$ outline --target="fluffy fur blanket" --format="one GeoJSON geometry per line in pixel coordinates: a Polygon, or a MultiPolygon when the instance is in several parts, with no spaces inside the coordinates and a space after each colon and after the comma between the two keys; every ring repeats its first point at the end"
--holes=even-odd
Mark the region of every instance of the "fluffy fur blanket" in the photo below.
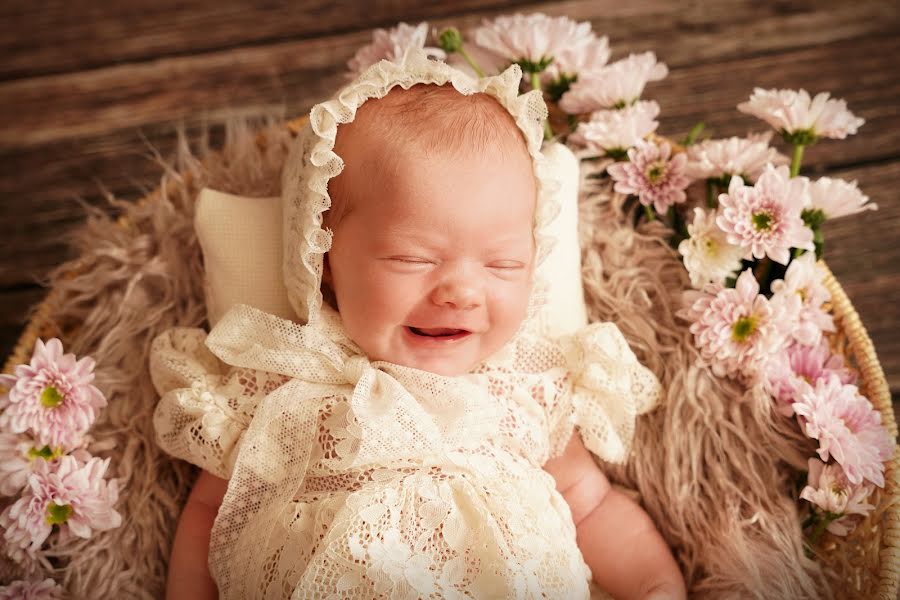
{"type": "MultiPolygon", "coordinates": [[[[634,229],[632,216],[623,211],[623,197],[612,193],[601,163],[582,163],[581,226],[584,282],[591,320],[612,320],[621,328],[641,360],[659,376],[667,390],[661,407],[640,419],[633,458],[627,466],[609,471],[618,483],[637,490],[682,565],[692,597],[779,598],[830,597],[829,578],[824,569],[806,555],[799,532],[796,493],[789,466],[803,468],[812,451],[792,424],[773,413],[766,395],[745,391],[699,366],[688,328],[674,316],[688,279],[677,255],[664,241],[663,226],[657,222],[634,229]]],[[[175,325],[202,326],[205,318],[202,261],[192,222],[194,197],[203,186],[243,195],[268,196],[279,194],[280,172],[291,132],[273,121],[255,125],[237,121],[227,125],[224,148],[213,154],[205,142],[191,152],[184,141],[174,162],[165,166],[159,190],[138,204],[109,199],[121,216],[117,221],[97,210],[74,240],[81,258],[56,270],[52,283],[59,295],[53,318],[68,351],[91,355],[97,360],[97,383],[110,401],[95,429],[95,438],[114,441],[112,469],[120,481],[123,526],[77,544],[53,561],[58,564],[57,578],[77,597],[161,598],[169,551],[179,512],[195,476],[194,468],[165,456],[153,441],[152,414],[157,398],[146,369],[150,342],[160,332],[175,325]]],[[[0,563],[2,581],[21,573],[21,567],[0,563]]]]}

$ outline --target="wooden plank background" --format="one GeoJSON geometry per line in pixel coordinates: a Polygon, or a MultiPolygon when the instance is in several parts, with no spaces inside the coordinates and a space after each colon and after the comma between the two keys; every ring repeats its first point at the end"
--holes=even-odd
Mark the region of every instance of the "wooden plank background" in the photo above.
{"type": "Polygon", "coordinates": [[[513,0],[491,0],[355,2],[350,0],[312,0],[288,2],[129,0],[114,2],[8,0],[0,5],[0,322],[0,351],[7,356],[32,308],[46,292],[39,284],[49,269],[70,257],[65,236],[84,219],[84,204],[103,206],[103,189],[123,198],[137,199],[153,186],[160,170],[151,157],[150,146],[167,156],[173,149],[175,125],[183,125],[193,138],[232,114],[264,114],[283,106],[287,116],[302,114],[341,83],[345,63],[370,37],[371,28],[424,20],[436,27],[452,24],[464,29],[496,14],[537,11],[591,21],[596,31],[609,37],[614,59],[650,49],[671,68],[668,79],[649,86],[645,95],[662,104],[661,133],[679,138],[699,119],[718,137],[764,129],[761,123],[734,110],[757,86],[829,91],[867,121],[859,134],[844,141],[825,141],[807,150],[804,173],[855,179],[881,210],[827,224],[825,257],[856,306],[875,343],[895,399],[900,389],[900,139],[900,5],[896,0],[807,0],[789,1],[711,0],[704,2],[581,0],[536,3],[513,0]]]}

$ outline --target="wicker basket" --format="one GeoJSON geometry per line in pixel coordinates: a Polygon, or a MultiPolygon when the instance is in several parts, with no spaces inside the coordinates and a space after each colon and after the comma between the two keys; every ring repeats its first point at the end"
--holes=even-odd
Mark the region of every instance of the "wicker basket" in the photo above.
{"type": "MultiPolygon", "coordinates": [[[[833,538],[829,545],[821,549],[824,560],[838,564],[843,563],[842,571],[847,585],[838,591],[838,597],[895,600],[900,586],[900,447],[886,466],[884,490],[876,490],[872,500],[877,510],[852,533],[851,538],[838,542],[833,538]]],[[[884,425],[893,437],[897,437],[898,431],[886,378],[877,357],[871,340],[843,289],[824,263],[820,263],[826,270],[825,285],[831,294],[833,314],[838,331],[831,342],[859,372],[859,383],[861,391],[881,413],[884,425]]],[[[12,353],[5,362],[3,372],[11,373],[16,365],[28,362],[37,339],[55,337],[72,338],[78,331],[60,331],[52,318],[61,296],[58,290],[52,289],[32,315],[12,353]]],[[[287,126],[295,135],[307,122],[304,117],[289,122],[287,126]]],[[[162,193],[157,190],[139,201],[151,202],[162,193]]],[[[117,225],[128,228],[128,221],[123,216],[117,225]]],[[[258,143],[265,144],[265,137],[259,136],[258,143]]],[[[79,269],[76,261],[73,270],[79,269]]]]}

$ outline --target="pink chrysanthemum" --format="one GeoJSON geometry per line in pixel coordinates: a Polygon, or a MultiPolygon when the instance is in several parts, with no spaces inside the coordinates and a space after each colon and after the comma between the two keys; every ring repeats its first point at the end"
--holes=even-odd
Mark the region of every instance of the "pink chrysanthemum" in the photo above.
{"type": "Polygon", "coordinates": [[[767,364],[766,377],[768,390],[776,400],[779,411],[787,416],[793,415],[794,411],[792,405],[806,389],[816,385],[819,380],[828,378],[833,374],[843,383],[854,383],[856,379],[855,375],[845,367],[843,359],[839,354],[832,354],[827,342],[823,339],[817,346],[810,346],[794,343],[784,349],[767,364]]]}
{"type": "Polygon", "coordinates": [[[818,265],[812,253],[806,253],[790,262],[783,280],[775,280],[771,285],[774,295],[795,294],[802,300],[798,317],[797,327],[792,335],[799,343],[812,346],[818,344],[822,337],[822,332],[835,332],[833,318],[821,307],[832,298],[823,283],[824,273],[818,265]]]}
{"type": "Polygon", "coordinates": [[[865,479],[880,487],[884,486],[884,462],[892,456],[895,442],[881,424],[881,415],[866,398],[859,394],[857,386],[850,384],[843,384],[838,376],[832,375],[817,381],[815,385],[800,391],[800,396],[792,406],[799,417],[806,435],[819,441],[818,453],[823,462],[832,457],[842,466],[849,481],[854,484],[859,484],[865,479]]]}
{"type": "Polygon", "coordinates": [[[654,207],[657,212],[663,214],[672,205],[686,201],[685,188],[691,183],[691,179],[685,175],[686,156],[683,152],[671,156],[671,146],[665,142],[659,145],[653,142],[640,141],[634,148],[628,150],[629,161],[615,163],[607,167],[607,171],[615,181],[615,191],[624,194],[636,194],[642,205],[654,207]]]}
{"type": "Polygon", "coordinates": [[[874,487],[868,483],[852,484],[847,478],[840,466],[833,463],[828,465],[815,458],[809,458],[808,485],[800,492],[800,498],[809,501],[822,512],[842,516],[831,521],[827,527],[828,531],[836,535],[843,536],[855,527],[859,520],[865,517],[875,507],[866,502],[874,487]]]}
{"type": "Polygon", "coordinates": [[[604,154],[624,153],[657,129],[658,125],[656,118],[661,110],[655,101],[642,101],[621,110],[605,110],[594,112],[589,121],[580,123],[569,139],[573,142],[604,154]]]}
{"type": "Polygon", "coordinates": [[[510,62],[527,63],[537,66],[543,63],[545,67],[550,67],[549,76],[563,74],[572,75],[601,68],[609,58],[608,40],[604,37],[598,39],[594,33],[589,22],[576,22],[564,16],[550,17],[542,13],[533,13],[528,15],[516,14],[483,21],[482,25],[473,31],[471,37],[476,45],[506,59],[510,62]]]}
{"type": "Polygon", "coordinates": [[[754,186],[746,186],[739,177],[732,177],[727,193],[719,196],[721,211],[716,223],[726,234],[729,242],[745,249],[745,259],[769,257],[776,262],[786,265],[790,259],[790,247],[814,250],[813,233],[804,223],[801,216],[802,211],[809,203],[808,180],[801,177],[790,178],[787,167],[774,167],[769,164],[754,186]]]}
{"type": "MultiPolygon", "coordinates": [[[[17,494],[25,487],[28,477],[32,471],[32,464],[35,459],[40,459],[34,449],[35,443],[33,439],[25,434],[18,434],[3,432],[0,436],[0,495],[7,496],[12,496],[17,494]]],[[[52,452],[48,447],[48,451],[52,456],[52,452]]]]}
{"type": "Polygon", "coordinates": [[[739,276],[734,289],[711,285],[703,292],[688,290],[684,294],[688,307],[677,314],[691,323],[690,328],[701,356],[717,376],[739,377],[752,382],[761,372],[769,357],[777,353],[783,345],[787,334],[781,327],[779,310],[769,302],[767,298],[759,293],[759,286],[749,268],[739,276]]]}
{"type": "Polygon", "coordinates": [[[402,58],[406,51],[411,48],[424,49],[428,56],[442,60],[446,58],[446,54],[439,48],[425,46],[428,35],[428,25],[425,21],[415,26],[402,22],[389,30],[378,28],[373,33],[373,42],[359,49],[351,60],[347,63],[350,71],[349,75],[354,76],[363,72],[370,66],[384,59],[394,61],[402,58]]]}
{"type": "Polygon", "coordinates": [[[16,434],[30,431],[40,444],[71,449],[79,445],[82,437],[95,420],[99,409],[106,405],[106,400],[98,389],[92,385],[94,364],[93,359],[86,357],[76,361],[74,354],[64,354],[61,342],[55,338],[45,344],[38,339],[30,364],[17,366],[15,371],[16,383],[9,393],[7,406],[0,418],[0,424],[16,434]]]}
{"type": "Polygon", "coordinates": [[[738,110],[764,120],[783,135],[807,131],[815,137],[824,137],[842,139],[851,134],[855,134],[858,128],[864,124],[864,119],[858,118],[849,111],[844,100],[829,99],[829,93],[818,93],[813,99],[805,90],[767,90],[756,88],[748,101],[738,105],[738,110]]]}
{"type": "Polygon", "coordinates": [[[117,527],[121,524],[121,516],[113,509],[118,497],[117,482],[103,479],[110,459],[91,458],[81,466],[73,456],[64,456],[52,463],[45,461],[36,462],[33,473],[29,475],[27,492],[0,514],[0,525],[5,530],[4,537],[13,559],[19,561],[23,559],[26,552],[31,555],[38,551],[51,532],[53,524],[59,526],[61,539],[71,536],[90,538],[94,530],[105,530],[117,527]]]}
{"type": "Polygon", "coordinates": [[[34,582],[16,581],[7,586],[0,586],[0,600],[63,600],[65,596],[65,591],[52,579],[48,578],[38,582],[34,582]]]}
{"type": "Polygon", "coordinates": [[[769,163],[779,166],[788,164],[790,159],[768,145],[772,136],[771,130],[761,134],[753,134],[743,138],[738,137],[705,140],[687,148],[688,161],[687,174],[695,179],[723,178],[727,180],[736,175],[750,181],[756,181],[769,163]]]}
{"type": "Polygon", "coordinates": [[[617,108],[624,108],[639,100],[647,83],[665,78],[668,73],[667,65],[657,62],[654,52],[646,52],[642,54],[632,54],[625,58],[579,78],[561,98],[559,104],[560,108],[569,114],[582,114],[604,109],[617,108]]]}
{"type": "Polygon", "coordinates": [[[877,204],[869,202],[869,198],[858,189],[856,181],[848,182],[842,179],[834,179],[826,177],[821,177],[810,185],[809,191],[811,199],[811,209],[817,209],[822,211],[827,219],[832,219],[858,213],[867,210],[874,210],[878,208],[877,204]]]}

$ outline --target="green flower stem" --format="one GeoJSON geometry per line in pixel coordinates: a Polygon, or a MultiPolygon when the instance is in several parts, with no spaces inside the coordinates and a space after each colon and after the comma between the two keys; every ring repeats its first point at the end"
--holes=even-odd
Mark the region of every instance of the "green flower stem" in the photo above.
{"type": "Polygon", "coordinates": [[[826,511],[825,515],[816,515],[816,524],[808,539],[810,546],[815,546],[827,529],[830,523],[843,516],[843,514],[837,514],[826,511]]]}
{"type": "Polygon", "coordinates": [[[794,146],[793,156],[790,171],[790,175],[793,177],[798,176],[804,152],[805,146],[800,144],[794,146]]]}
{"type": "MultiPolygon", "coordinates": [[[[531,71],[530,78],[531,86],[533,90],[537,90],[543,94],[543,91],[540,82],[540,76],[538,71],[531,71]]],[[[543,123],[544,131],[544,139],[549,140],[553,138],[553,132],[548,119],[544,119],[543,123]]]]}
{"type": "Polygon", "coordinates": [[[694,125],[681,145],[688,146],[692,145],[703,130],[705,126],[704,122],[699,122],[694,125]]]}
{"type": "Polygon", "coordinates": [[[485,73],[481,67],[474,61],[469,54],[464,48],[460,47],[457,51],[467,62],[473,69],[480,78],[485,77],[485,73]]]}
{"type": "Polygon", "coordinates": [[[655,215],[653,210],[650,206],[646,205],[644,205],[644,211],[648,221],[652,221],[651,222],[655,220],[655,215]]]}

